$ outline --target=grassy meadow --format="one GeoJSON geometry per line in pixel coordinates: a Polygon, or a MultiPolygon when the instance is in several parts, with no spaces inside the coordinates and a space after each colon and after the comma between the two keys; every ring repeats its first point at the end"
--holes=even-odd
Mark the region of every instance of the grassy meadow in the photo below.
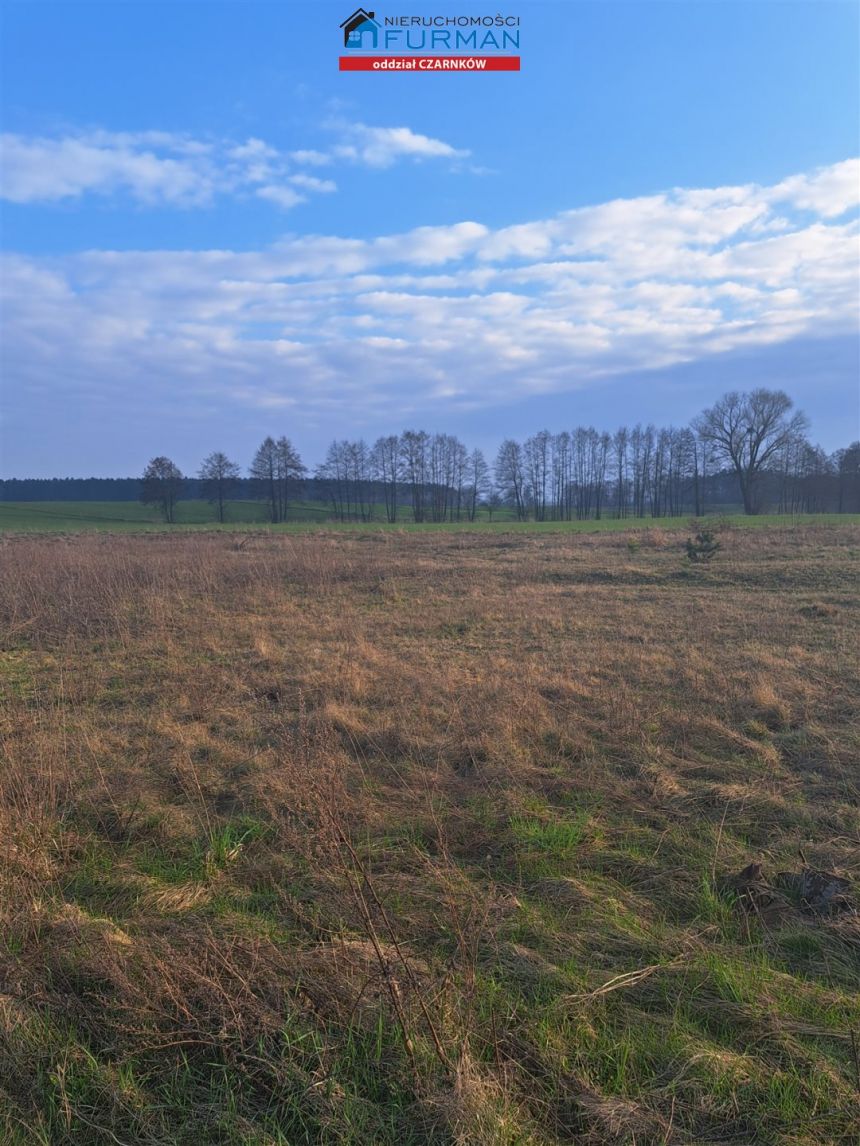
{"type": "Polygon", "coordinates": [[[305,1144],[484,1146],[722,1143],[809,1146],[860,1141],[860,920],[854,908],[860,869],[860,602],[857,594],[860,530],[857,520],[720,528],[721,550],[708,565],[686,561],[687,523],[594,529],[350,529],[75,533],[68,507],[56,533],[27,533],[2,516],[0,566],[0,1141],[9,1146],[299,1146],[305,1144]],[[854,881],[833,911],[815,913],[778,875],[810,866],[854,881]],[[728,881],[752,861],[762,864],[755,895],[728,881]]]}
{"type": "MultiPolygon", "coordinates": [[[[689,516],[619,519],[612,516],[595,519],[564,521],[517,521],[512,510],[505,508],[495,511],[490,519],[486,509],[479,510],[475,522],[414,523],[410,507],[400,507],[398,522],[391,524],[386,523],[384,505],[375,506],[375,520],[368,522],[340,522],[333,520],[330,507],[319,502],[301,501],[291,504],[288,521],[274,525],[268,520],[265,505],[257,501],[238,501],[227,504],[224,524],[217,523],[213,505],[201,499],[178,502],[175,524],[166,525],[157,509],[131,501],[0,502],[0,533],[153,532],[168,532],[252,529],[285,532],[322,527],[327,529],[454,530],[462,531],[471,529],[586,532],[656,528],[689,531],[689,516]]],[[[727,512],[714,514],[709,510],[708,523],[757,528],[773,525],[834,524],[860,524],[860,514],[802,514],[790,516],[776,514],[747,517],[730,507],[727,512]]]]}
{"type": "MultiPolygon", "coordinates": [[[[266,508],[262,503],[254,501],[231,502],[227,507],[223,527],[218,524],[212,504],[202,500],[188,500],[177,503],[176,522],[168,528],[157,509],[134,501],[80,501],[0,502],[0,531],[43,532],[96,531],[135,532],[165,529],[202,529],[244,527],[267,524],[266,508]]],[[[298,524],[311,524],[325,521],[329,515],[328,508],[319,504],[301,502],[292,507],[298,524]]]]}

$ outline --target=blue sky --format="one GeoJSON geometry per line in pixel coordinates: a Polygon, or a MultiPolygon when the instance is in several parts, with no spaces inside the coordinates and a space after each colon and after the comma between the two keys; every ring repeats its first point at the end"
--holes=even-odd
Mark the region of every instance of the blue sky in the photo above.
{"type": "MultiPolygon", "coordinates": [[[[858,436],[858,11],[853,0],[523,1],[503,12],[521,16],[522,72],[479,75],[338,73],[338,26],[352,6],[328,2],[43,3],[8,0],[3,6],[3,277],[2,476],[134,474],[156,453],[167,453],[188,473],[215,447],[246,463],[262,435],[287,433],[313,464],[333,437],[374,436],[413,425],[453,432],[491,452],[502,437],[589,423],[612,430],[623,420],[681,424],[726,389],[781,384],[811,416],[813,437],[832,449],[858,436]]],[[[377,14],[491,14],[503,9],[408,1],[376,6],[377,14]]]]}

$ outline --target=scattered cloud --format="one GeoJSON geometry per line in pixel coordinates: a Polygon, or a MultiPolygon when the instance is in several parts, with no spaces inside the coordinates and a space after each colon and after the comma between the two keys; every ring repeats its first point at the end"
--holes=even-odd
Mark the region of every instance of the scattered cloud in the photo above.
{"type": "Polygon", "coordinates": [[[772,193],[773,202],[787,203],[797,208],[810,211],[826,218],[834,218],[842,215],[856,206],[860,184],[860,159],[851,159],[823,168],[812,173],[792,176],[774,187],[772,193]]]}
{"type": "Polygon", "coordinates": [[[125,191],[144,204],[169,203],[188,205],[208,202],[213,195],[215,170],[208,149],[203,146],[189,146],[190,141],[156,132],[138,135],[98,133],[55,139],[5,134],[0,138],[3,153],[2,192],[4,198],[19,204],[75,198],[87,192],[107,195],[125,191]]]}
{"type": "Polygon", "coordinates": [[[6,200],[21,204],[58,202],[95,194],[104,197],[124,194],[146,206],[168,205],[188,208],[209,205],[219,196],[257,195],[286,210],[305,200],[309,195],[336,191],[335,181],[309,175],[304,168],[350,163],[383,170],[402,160],[461,159],[470,153],[405,127],[377,127],[340,121],[326,125],[337,137],[328,149],[283,152],[265,141],[252,137],[241,143],[227,140],[198,140],[182,134],[153,131],[139,133],[92,131],[52,138],[5,133],[0,139],[3,157],[0,193],[6,200]],[[291,190],[289,184],[302,189],[306,195],[291,190]]]}
{"type": "Polygon", "coordinates": [[[305,201],[305,197],[289,186],[270,184],[266,184],[256,189],[256,195],[260,198],[270,201],[285,210],[305,201]]]}
{"type": "Polygon", "coordinates": [[[320,166],[327,165],[332,162],[332,154],[311,149],[291,151],[289,157],[297,163],[305,165],[320,166]]]}
{"type": "Polygon", "coordinates": [[[232,159],[243,160],[266,161],[278,158],[278,152],[263,141],[252,137],[248,139],[246,143],[229,149],[228,154],[232,159]]]}
{"type": "Polygon", "coordinates": [[[443,141],[415,132],[407,127],[373,127],[360,123],[336,123],[332,125],[340,133],[342,140],[331,150],[334,156],[373,167],[386,168],[403,159],[421,160],[430,159],[466,159],[470,154],[469,150],[457,149],[443,141]]]}
{"type": "Polygon", "coordinates": [[[337,184],[332,180],[321,179],[304,173],[300,173],[290,177],[290,182],[295,186],[302,187],[312,192],[325,193],[331,193],[337,191],[337,184]]]}
{"type": "MultiPolygon", "coordinates": [[[[307,418],[353,404],[364,413],[384,411],[390,425],[426,409],[477,410],[532,395],[568,392],[609,376],[707,359],[718,353],[856,332],[858,324],[858,205],[856,184],[849,197],[845,163],[770,185],[683,190],[585,207],[495,230],[473,220],[369,238],[297,234],[259,251],[90,251],[58,258],[8,257],[5,270],[5,373],[20,394],[46,385],[119,402],[159,377],[187,399],[227,409],[299,408],[307,418]]],[[[272,181],[258,185],[254,193],[289,206],[308,184],[272,181]]],[[[236,162],[272,160],[255,146],[236,162]]]]}

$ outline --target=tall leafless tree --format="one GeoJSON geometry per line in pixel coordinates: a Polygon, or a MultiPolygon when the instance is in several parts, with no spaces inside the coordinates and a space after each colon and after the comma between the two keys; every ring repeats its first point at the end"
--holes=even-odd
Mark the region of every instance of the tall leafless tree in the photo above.
{"type": "Polygon", "coordinates": [[[215,451],[205,458],[198,473],[203,495],[215,508],[217,519],[220,523],[224,523],[226,504],[234,494],[240,471],[239,465],[231,461],[223,452],[215,451]]]}
{"type": "Polygon", "coordinates": [[[835,466],[838,476],[838,489],[837,512],[860,512],[860,441],[855,441],[845,449],[837,451],[834,460],[835,466]]]}
{"type": "Polygon", "coordinates": [[[489,468],[481,450],[476,447],[469,456],[466,483],[466,511],[468,520],[473,522],[476,518],[478,505],[489,495],[492,489],[492,485],[489,468]]]}
{"type": "Polygon", "coordinates": [[[266,502],[269,517],[272,522],[278,522],[277,457],[277,448],[274,438],[267,436],[256,452],[249,470],[255,495],[266,502]]]}
{"type": "Polygon", "coordinates": [[[293,484],[304,476],[306,470],[298,453],[286,437],[281,437],[277,441],[268,435],[257,451],[250,468],[250,473],[257,496],[266,502],[270,519],[274,523],[286,520],[290,494],[293,484]]]}
{"type": "Polygon", "coordinates": [[[428,459],[430,435],[423,431],[406,430],[400,437],[400,459],[402,471],[402,479],[410,488],[414,522],[419,523],[425,520],[427,486],[429,465],[428,459]]]}
{"type": "Polygon", "coordinates": [[[733,467],[738,477],[745,513],[752,514],[759,512],[761,478],[771,460],[792,440],[802,439],[808,427],[808,419],[800,411],[792,414],[793,402],[784,391],[759,388],[749,393],[729,392],[712,407],[704,411],[693,423],[700,437],[711,444],[715,452],[733,467]]]}
{"type": "Polygon", "coordinates": [[[398,484],[401,470],[400,461],[400,444],[398,435],[388,435],[378,439],[372,448],[370,461],[372,477],[377,484],[381,486],[387,522],[391,524],[397,521],[398,501],[398,484]]]}
{"type": "Polygon", "coordinates": [[[527,516],[526,497],[526,481],[524,467],[522,446],[513,439],[507,439],[500,445],[495,464],[495,480],[501,496],[514,506],[518,519],[522,520],[527,516]]]}
{"type": "Polygon", "coordinates": [[[146,467],[142,479],[141,500],[143,504],[155,506],[160,510],[166,523],[175,522],[175,507],[182,493],[183,475],[177,466],[168,457],[160,456],[151,460],[146,467]]]}

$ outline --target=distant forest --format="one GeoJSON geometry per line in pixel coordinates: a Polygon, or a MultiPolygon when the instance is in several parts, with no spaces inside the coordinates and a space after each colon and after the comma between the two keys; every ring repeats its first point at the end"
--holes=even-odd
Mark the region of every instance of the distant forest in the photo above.
{"type": "Polygon", "coordinates": [[[702,516],[712,512],[860,513],[860,441],[829,454],[807,440],[808,422],[782,391],[759,390],[746,394],[729,393],[685,428],[622,427],[612,434],[586,426],[556,433],[544,430],[522,441],[504,440],[491,465],[479,449],[470,449],[453,435],[411,430],[379,438],[371,445],[360,439],[335,441],[311,473],[288,438],[265,438],[246,472],[220,451],[209,454],[195,477],[183,475],[169,458],[154,457],[141,478],[97,478],[9,479],[0,481],[0,500],[8,502],[57,501],[140,501],[158,507],[170,522],[177,501],[201,499],[213,504],[221,521],[230,501],[262,501],[271,521],[287,520],[299,502],[324,506],[336,520],[438,522],[472,520],[497,514],[540,521],[617,517],[702,516]]]}
{"type": "MultiPolygon", "coordinates": [[[[142,478],[91,478],[0,479],[0,502],[140,502],[143,485],[142,478]]],[[[783,491],[783,482],[778,474],[767,475],[762,512],[860,512],[860,475],[843,472],[807,476],[799,482],[793,482],[788,498],[783,491]]],[[[647,486],[642,486],[646,497],[635,502],[629,496],[620,513],[615,489],[605,490],[599,510],[596,491],[575,487],[569,491],[575,506],[572,514],[566,506],[563,514],[551,501],[539,519],[580,518],[599,516],[674,516],[697,513],[691,482],[683,481],[675,498],[653,499],[647,486]]],[[[295,483],[293,500],[329,507],[333,517],[344,520],[370,520],[385,513],[385,488],[381,482],[345,477],[339,480],[308,478],[295,483]]],[[[743,508],[737,475],[731,469],[702,476],[698,515],[743,508]]],[[[416,494],[430,505],[426,520],[446,520],[432,510],[433,495],[427,488],[414,488],[404,483],[397,490],[398,506],[411,509],[416,494]]],[[[258,483],[252,478],[238,478],[231,492],[231,501],[261,500],[258,483]]],[[[183,477],[179,500],[207,500],[203,480],[183,477]]],[[[525,488],[525,517],[534,517],[534,501],[531,488],[525,488]]],[[[457,519],[457,489],[447,488],[457,519]]],[[[500,505],[516,512],[515,502],[503,498],[500,505]]],[[[461,519],[468,518],[460,490],[461,519]]],[[[487,509],[487,497],[480,498],[478,508],[487,509]]]]}

